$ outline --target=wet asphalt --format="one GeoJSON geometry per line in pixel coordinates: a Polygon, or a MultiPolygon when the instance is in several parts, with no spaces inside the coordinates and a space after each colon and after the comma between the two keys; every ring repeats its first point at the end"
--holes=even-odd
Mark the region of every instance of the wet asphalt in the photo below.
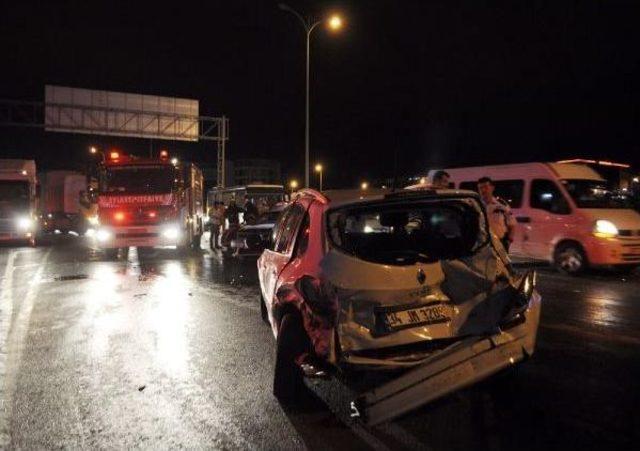
{"type": "Polygon", "coordinates": [[[58,237],[36,248],[0,246],[0,448],[299,449],[604,449],[633,449],[640,432],[640,274],[620,275],[600,270],[573,279],[541,266],[538,284],[544,300],[536,353],[525,364],[440,400],[392,422],[368,429],[349,417],[349,404],[361,380],[348,385],[336,380],[309,381],[312,394],[305,407],[294,411],[283,409],[271,393],[275,340],[260,318],[255,261],[226,261],[206,250],[179,257],[171,248],[142,252],[132,248],[112,261],[84,246],[82,238],[58,237]]]}

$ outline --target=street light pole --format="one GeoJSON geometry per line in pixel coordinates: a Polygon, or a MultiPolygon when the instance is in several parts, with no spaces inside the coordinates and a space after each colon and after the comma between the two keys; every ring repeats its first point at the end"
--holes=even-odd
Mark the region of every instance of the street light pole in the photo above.
{"type": "MultiPolygon", "coordinates": [[[[309,165],[310,155],[309,157],[310,139],[310,40],[311,34],[317,25],[323,22],[323,20],[313,22],[309,19],[305,20],[299,13],[289,6],[283,3],[279,3],[278,6],[281,10],[289,12],[296,16],[306,31],[306,84],[305,107],[305,188],[309,188],[310,170],[309,165]]],[[[339,29],[342,25],[341,19],[337,16],[333,16],[329,22],[331,29],[339,29]]]]}

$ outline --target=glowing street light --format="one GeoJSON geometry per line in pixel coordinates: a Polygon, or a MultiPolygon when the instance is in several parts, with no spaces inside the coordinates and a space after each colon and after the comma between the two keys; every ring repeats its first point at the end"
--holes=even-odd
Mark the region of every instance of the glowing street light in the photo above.
{"type": "Polygon", "coordinates": [[[323,168],[322,164],[319,163],[315,165],[315,172],[319,173],[319,190],[322,191],[323,189],[323,168]]]}
{"type": "Polygon", "coordinates": [[[334,15],[329,18],[328,22],[329,28],[335,31],[335,30],[339,30],[342,26],[343,25],[341,16],[336,15],[334,15]]]}
{"type": "Polygon", "coordinates": [[[309,19],[304,19],[299,13],[289,6],[283,3],[279,3],[278,6],[281,10],[289,12],[296,16],[306,31],[306,85],[305,108],[305,187],[309,187],[310,170],[309,159],[309,137],[310,133],[309,94],[310,64],[310,37],[313,30],[321,23],[326,22],[330,30],[336,31],[343,27],[343,21],[341,17],[337,15],[333,15],[327,18],[313,22],[309,19]]]}
{"type": "Polygon", "coordinates": [[[298,188],[298,181],[294,179],[289,182],[289,187],[291,188],[292,192],[298,188]]]}
{"type": "Polygon", "coordinates": [[[95,146],[91,146],[90,149],[90,153],[92,154],[96,154],[98,151],[96,147],[95,146]]]}
{"type": "Polygon", "coordinates": [[[361,190],[367,190],[369,187],[369,183],[365,181],[364,180],[361,184],[361,190]]]}

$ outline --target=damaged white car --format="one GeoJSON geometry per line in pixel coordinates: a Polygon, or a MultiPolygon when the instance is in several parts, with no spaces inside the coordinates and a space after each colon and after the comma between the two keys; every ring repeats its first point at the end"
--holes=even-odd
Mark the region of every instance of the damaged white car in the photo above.
{"type": "Polygon", "coordinates": [[[476,193],[458,190],[355,191],[318,192],[303,189],[284,211],[273,230],[271,244],[258,261],[262,314],[278,340],[273,393],[284,402],[293,402],[304,388],[303,376],[341,370],[346,367],[371,370],[404,369],[396,378],[363,395],[354,402],[354,408],[370,425],[385,421],[460,388],[477,382],[530,356],[534,350],[539,319],[541,298],[535,290],[535,273],[518,274],[513,271],[501,245],[489,231],[485,211],[476,193]]]}

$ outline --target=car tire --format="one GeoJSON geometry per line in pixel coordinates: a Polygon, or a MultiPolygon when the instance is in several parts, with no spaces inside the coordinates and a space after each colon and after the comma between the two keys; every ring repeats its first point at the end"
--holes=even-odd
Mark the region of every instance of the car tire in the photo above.
{"type": "Polygon", "coordinates": [[[588,265],[586,254],[580,245],[576,243],[564,243],[557,247],[554,253],[554,265],[562,272],[569,275],[578,275],[582,273],[588,265]]]}
{"type": "Polygon", "coordinates": [[[309,339],[303,326],[302,319],[299,314],[293,313],[286,313],[281,321],[277,341],[277,349],[275,369],[274,373],[273,392],[276,398],[282,403],[286,405],[295,405],[297,401],[301,401],[306,389],[304,382],[304,375],[302,370],[295,360],[309,349],[309,339]]]}
{"type": "Polygon", "coordinates": [[[262,295],[261,294],[259,300],[260,304],[261,318],[267,324],[269,324],[268,312],[267,309],[266,304],[262,295]]]}

